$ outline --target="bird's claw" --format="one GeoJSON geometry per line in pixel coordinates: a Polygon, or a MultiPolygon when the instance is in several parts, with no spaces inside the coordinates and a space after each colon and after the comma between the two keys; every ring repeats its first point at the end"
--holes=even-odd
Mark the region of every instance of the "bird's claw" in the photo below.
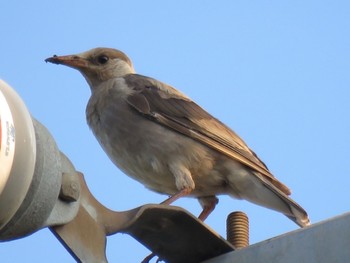
{"type": "MultiPolygon", "coordinates": [[[[152,258],[153,258],[157,255],[154,253],[152,253],[145,258],[143,260],[141,263],[149,263],[152,258]]],[[[156,263],[158,263],[164,260],[162,260],[162,259],[158,257],[158,260],[157,258],[156,263]]]]}

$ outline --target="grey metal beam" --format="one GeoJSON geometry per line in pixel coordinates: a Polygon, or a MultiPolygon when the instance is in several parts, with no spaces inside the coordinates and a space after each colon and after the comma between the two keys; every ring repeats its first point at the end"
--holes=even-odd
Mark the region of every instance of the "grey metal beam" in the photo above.
{"type": "Polygon", "coordinates": [[[304,263],[339,263],[350,262],[350,213],[349,213],[312,225],[306,228],[297,230],[253,245],[243,249],[234,251],[203,262],[204,263],[231,263],[236,262],[243,263],[264,263],[268,262],[277,263],[304,263]]]}

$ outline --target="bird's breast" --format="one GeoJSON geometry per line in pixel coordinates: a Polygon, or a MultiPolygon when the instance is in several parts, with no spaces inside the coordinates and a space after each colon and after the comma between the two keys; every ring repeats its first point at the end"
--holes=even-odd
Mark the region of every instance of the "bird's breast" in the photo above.
{"type": "Polygon", "coordinates": [[[194,176],[203,176],[210,171],[213,165],[213,159],[209,153],[209,149],[187,137],[166,128],[146,118],[137,112],[123,99],[113,99],[109,98],[102,104],[97,97],[90,100],[87,109],[87,121],[98,141],[113,163],[128,175],[155,191],[170,194],[177,192],[174,176],[169,170],[169,166],[174,163],[181,163],[181,165],[188,168],[194,176]]]}
{"type": "Polygon", "coordinates": [[[93,96],[88,103],[86,114],[88,123],[94,134],[102,147],[112,161],[117,166],[125,173],[143,184],[147,187],[155,191],[168,194],[173,194],[177,192],[174,176],[169,168],[175,164],[185,168],[189,170],[194,181],[198,183],[198,189],[205,191],[205,181],[210,180],[214,186],[222,184],[222,179],[219,172],[215,171],[215,154],[207,147],[189,138],[163,126],[145,117],[130,106],[125,99],[110,94],[105,96],[93,96]]]}
{"type": "MultiPolygon", "coordinates": [[[[130,107],[125,100],[120,99],[116,99],[112,101],[101,103],[98,98],[91,98],[87,108],[87,121],[95,136],[104,150],[112,161],[116,165],[128,175],[141,182],[150,188],[156,189],[161,188],[161,184],[165,188],[171,188],[173,185],[173,180],[167,171],[166,157],[161,154],[163,152],[162,145],[166,141],[164,128],[154,124],[141,116],[130,107]],[[164,183],[156,177],[167,178],[164,183]]],[[[159,189],[160,192],[164,189],[159,189]]]]}

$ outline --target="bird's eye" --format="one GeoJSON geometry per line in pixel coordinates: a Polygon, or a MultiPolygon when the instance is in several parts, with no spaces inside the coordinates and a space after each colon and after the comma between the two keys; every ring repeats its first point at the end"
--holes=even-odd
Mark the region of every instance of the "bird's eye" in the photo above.
{"type": "Polygon", "coordinates": [[[102,55],[98,57],[97,60],[99,64],[104,64],[108,62],[109,59],[110,58],[105,55],[102,55]]]}

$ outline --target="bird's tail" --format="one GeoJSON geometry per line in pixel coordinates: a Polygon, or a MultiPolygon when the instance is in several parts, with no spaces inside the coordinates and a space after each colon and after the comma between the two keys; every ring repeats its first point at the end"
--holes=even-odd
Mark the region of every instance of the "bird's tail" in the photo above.
{"type": "Polygon", "coordinates": [[[291,215],[284,213],[287,217],[293,221],[301,227],[305,227],[309,225],[310,225],[310,221],[308,217],[307,212],[298,204],[293,200],[287,196],[285,196],[285,201],[288,202],[289,208],[291,212],[291,215]]]}
{"type": "Polygon", "coordinates": [[[270,182],[266,180],[258,173],[254,173],[259,180],[264,186],[259,192],[260,198],[253,200],[248,197],[249,201],[253,202],[274,210],[281,212],[301,227],[307,227],[310,223],[307,213],[300,205],[293,200],[287,195],[270,182]]]}

